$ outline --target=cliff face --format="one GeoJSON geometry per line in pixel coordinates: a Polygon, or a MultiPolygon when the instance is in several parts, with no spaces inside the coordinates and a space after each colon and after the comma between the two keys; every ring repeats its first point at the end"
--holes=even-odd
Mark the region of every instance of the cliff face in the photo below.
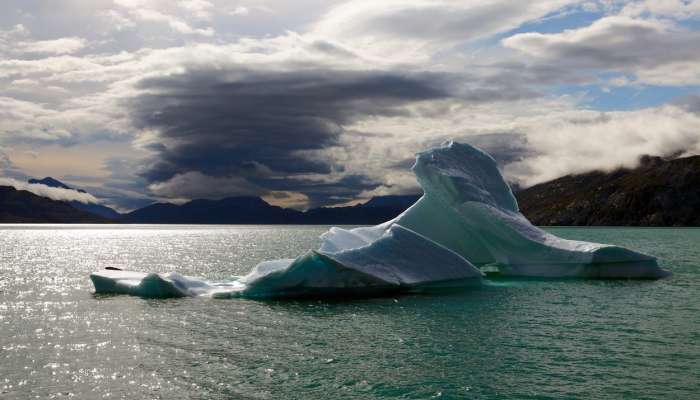
{"type": "Polygon", "coordinates": [[[57,201],[35,195],[29,192],[20,190],[7,186],[0,186],[0,223],[101,223],[110,222],[109,220],[74,208],[65,202],[57,201]]]}
{"type": "Polygon", "coordinates": [[[621,169],[610,173],[598,172],[567,176],[534,186],[516,193],[520,208],[524,215],[536,225],[615,226],[700,226],[700,155],[666,161],[655,157],[644,157],[640,166],[631,170],[621,169]]]}

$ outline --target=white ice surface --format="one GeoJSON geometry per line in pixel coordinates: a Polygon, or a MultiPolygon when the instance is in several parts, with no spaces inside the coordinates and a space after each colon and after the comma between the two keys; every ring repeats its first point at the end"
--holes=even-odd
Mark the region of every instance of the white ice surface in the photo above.
{"type": "Polygon", "coordinates": [[[374,293],[390,290],[410,289],[414,290],[476,284],[481,284],[482,272],[458,254],[400,225],[393,225],[373,241],[364,241],[345,230],[335,245],[346,245],[341,249],[333,252],[326,249],[311,252],[295,260],[282,260],[263,262],[240,281],[247,286],[242,294],[250,296],[299,295],[312,294],[343,294],[374,293]]]}
{"type": "Polygon", "coordinates": [[[658,266],[656,258],[617,246],[562,239],[533,226],[519,211],[516,200],[493,160],[487,153],[468,145],[449,142],[439,147],[418,154],[413,170],[425,193],[421,199],[395,219],[376,226],[351,229],[332,228],[321,236],[323,241],[319,250],[309,252],[296,259],[274,260],[260,263],[246,276],[234,282],[213,284],[198,279],[174,274],[144,274],[121,271],[102,271],[91,275],[97,292],[122,293],[151,297],[212,295],[221,297],[236,296],[262,297],[317,295],[356,295],[380,293],[392,290],[416,290],[479,284],[482,278],[481,267],[497,270],[501,275],[558,278],[567,277],[590,278],[660,278],[670,274],[658,266]]]}

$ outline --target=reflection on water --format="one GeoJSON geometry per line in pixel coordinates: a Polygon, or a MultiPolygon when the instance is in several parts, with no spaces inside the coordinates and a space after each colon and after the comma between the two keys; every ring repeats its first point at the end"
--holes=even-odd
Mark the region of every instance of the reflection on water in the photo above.
{"type": "Polygon", "coordinates": [[[5,226],[0,232],[0,398],[64,397],[89,398],[431,398],[522,398],[526,397],[581,398],[694,398],[700,388],[700,250],[700,229],[557,229],[556,234],[569,238],[620,244],[660,256],[662,265],[674,271],[673,278],[656,282],[622,281],[513,281],[498,279],[481,288],[435,296],[415,295],[369,299],[321,301],[268,301],[193,299],[149,300],[123,296],[94,296],[88,277],[90,271],[110,266],[143,271],[171,270],[221,281],[244,273],[260,260],[295,256],[318,245],[317,236],[327,228],[256,226],[235,227],[77,226],[5,226]]]}

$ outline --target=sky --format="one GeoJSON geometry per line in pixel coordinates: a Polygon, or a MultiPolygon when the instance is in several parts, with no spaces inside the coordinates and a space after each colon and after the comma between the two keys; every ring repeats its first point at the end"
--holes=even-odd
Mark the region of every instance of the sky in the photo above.
{"type": "Polygon", "coordinates": [[[0,181],[25,187],[26,178],[51,176],[91,193],[91,199],[125,212],[155,202],[183,202],[189,199],[257,195],[274,204],[302,209],[326,205],[352,204],[379,195],[418,193],[418,186],[410,170],[415,153],[449,139],[472,144],[493,154],[509,182],[525,187],[568,174],[636,166],[640,155],[677,156],[700,154],[700,0],[582,1],[317,0],[4,0],[0,6],[0,181]]]}

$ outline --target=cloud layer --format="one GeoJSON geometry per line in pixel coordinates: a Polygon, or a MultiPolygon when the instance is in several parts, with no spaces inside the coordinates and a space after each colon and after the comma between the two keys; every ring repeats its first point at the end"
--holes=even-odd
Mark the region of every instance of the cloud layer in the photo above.
{"type": "Polygon", "coordinates": [[[101,0],[43,5],[11,0],[0,26],[0,164],[5,176],[19,178],[27,174],[13,162],[15,154],[52,149],[107,149],[101,165],[81,174],[91,192],[126,210],[150,201],[256,195],[299,208],[352,201],[374,195],[415,192],[418,186],[408,170],[415,152],[449,138],[469,142],[492,152],[510,180],[525,186],[565,174],[634,165],[639,156],[698,152],[700,65],[698,1],[655,0],[626,2],[546,0],[529,2],[421,0],[343,1],[211,0],[101,0]]]}

